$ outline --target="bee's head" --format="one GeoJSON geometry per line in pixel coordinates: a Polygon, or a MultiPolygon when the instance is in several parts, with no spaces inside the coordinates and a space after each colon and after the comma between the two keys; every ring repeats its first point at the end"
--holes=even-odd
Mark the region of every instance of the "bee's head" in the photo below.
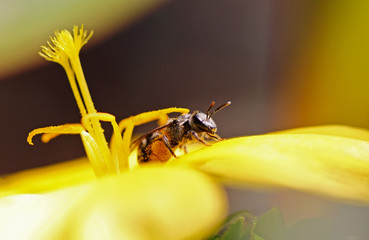
{"type": "Polygon", "coordinates": [[[216,112],[227,106],[231,104],[231,102],[230,101],[222,105],[216,109],[214,111],[210,112],[211,109],[215,104],[214,100],[210,105],[206,113],[195,111],[192,115],[190,119],[190,124],[193,129],[198,132],[205,132],[211,134],[215,134],[216,130],[217,132],[217,127],[212,117],[216,112]]]}
{"type": "Polygon", "coordinates": [[[216,132],[217,131],[217,127],[214,121],[211,117],[209,119],[208,115],[202,112],[194,112],[190,119],[190,124],[193,129],[197,132],[206,132],[212,134],[216,132]]]}

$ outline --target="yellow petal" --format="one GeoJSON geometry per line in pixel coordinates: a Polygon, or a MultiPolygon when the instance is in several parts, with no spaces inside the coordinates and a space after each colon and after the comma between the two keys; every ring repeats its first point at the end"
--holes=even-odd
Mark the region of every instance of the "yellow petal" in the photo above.
{"type": "Polygon", "coordinates": [[[68,239],[133,239],[137,240],[144,239],[156,239],[167,240],[178,239],[200,239],[206,236],[221,219],[225,213],[225,203],[223,191],[206,176],[194,170],[169,168],[142,168],[119,176],[103,179],[94,190],[89,193],[68,222],[68,239]]]}
{"type": "Polygon", "coordinates": [[[352,138],[367,141],[369,141],[369,130],[363,128],[359,128],[342,125],[323,125],[319,126],[305,127],[285,130],[271,133],[272,134],[280,134],[289,133],[287,134],[296,133],[321,134],[326,135],[339,136],[348,138],[352,138]]]}
{"type": "Polygon", "coordinates": [[[133,239],[138,240],[145,239],[203,239],[220,222],[226,212],[226,203],[224,193],[220,187],[204,174],[190,169],[164,168],[149,167],[151,168],[142,168],[116,176],[106,177],[92,183],[44,194],[23,194],[10,196],[0,199],[0,239],[75,239],[79,240],[110,239],[133,239]]]}
{"type": "Polygon", "coordinates": [[[26,193],[37,193],[56,190],[62,188],[73,186],[96,179],[96,177],[87,159],[85,158],[75,160],[61,163],[45,167],[26,170],[10,175],[0,177],[0,197],[13,194],[26,193]]]}
{"type": "Polygon", "coordinates": [[[335,136],[312,134],[277,134],[236,138],[223,141],[176,159],[168,163],[169,165],[188,164],[194,166],[227,182],[252,186],[263,186],[286,187],[346,199],[361,201],[369,203],[369,142],[355,139],[335,136]]]}
{"type": "Polygon", "coordinates": [[[19,240],[48,239],[59,239],[60,230],[65,223],[66,216],[71,213],[71,209],[81,197],[85,196],[89,189],[87,185],[61,190],[46,194],[18,194],[0,198],[0,239],[5,240],[15,239],[19,240]]]}

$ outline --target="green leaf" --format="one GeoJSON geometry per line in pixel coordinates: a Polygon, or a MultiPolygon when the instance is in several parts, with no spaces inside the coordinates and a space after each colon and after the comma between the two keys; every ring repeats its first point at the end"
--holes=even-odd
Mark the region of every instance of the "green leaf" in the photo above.
{"type": "Polygon", "coordinates": [[[285,231],[286,229],[284,220],[279,210],[275,208],[274,208],[262,216],[256,221],[256,225],[254,229],[254,232],[256,236],[260,236],[262,238],[266,240],[284,240],[285,238],[285,231]]]}
{"type": "Polygon", "coordinates": [[[333,240],[331,231],[332,227],[330,222],[328,220],[321,218],[314,218],[304,219],[290,226],[286,226],[284,219],[281,213],[277,208],[273,208],[262,216],[257,218],[252,214],[246,211],[237,212],[229,216],[214,236],[213,236],[207,240],[313,240],[333,240]]]}
{"type": "Polygon", "coordinates": [[[256,218],[250,213],[246,211],[242,211],[233,214],[228,217],[215,235],[208,239],[211,240],[245,240],[254,239],[250,237],[253,235],[252,234],[252,230],[254,227],[256,222],[256,218]]]}
{"type": "Polygon", "coordinates": [[[265,239],[255,234],[253,234],[252,238],[249,239],[251,240],[265,240],[265,239]]]}
{"type": "Polygon", "coordinates": [[[222,240],[238,240],[247,239],[243,237],[244,233],[244,231],[243,231],[245,219],[243,217],[239,217],[236,221],[229,225],[229,227],[222,237],[222,240]]]}

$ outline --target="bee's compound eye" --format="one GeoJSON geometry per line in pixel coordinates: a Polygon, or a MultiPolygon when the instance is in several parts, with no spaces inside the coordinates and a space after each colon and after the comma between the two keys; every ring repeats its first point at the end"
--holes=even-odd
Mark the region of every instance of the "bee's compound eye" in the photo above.
{"type": "Polygon", "coordinates": [[[194,130],[205,132],[214,133],[216,130],[216,125],[212,118],[208,118],[206,114],[201,112],[200,112],[198,113],[197,113],[192,117],[191,122],[192,127],[196,129],[194,130]]]}

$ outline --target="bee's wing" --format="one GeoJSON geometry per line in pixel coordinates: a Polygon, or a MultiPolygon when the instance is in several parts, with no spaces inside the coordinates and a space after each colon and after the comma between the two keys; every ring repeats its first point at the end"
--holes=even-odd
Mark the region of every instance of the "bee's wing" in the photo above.
{"type": "Polygon", "coordinates": [[[135,147],[139,145],[144,138],[146,138],[146,136],[162,129],[166,128],[171,123],[167,123],[167,124],[160,126],[144,134],[133,141],[130,145],[130,150],[132,151],[135,147]]]}

